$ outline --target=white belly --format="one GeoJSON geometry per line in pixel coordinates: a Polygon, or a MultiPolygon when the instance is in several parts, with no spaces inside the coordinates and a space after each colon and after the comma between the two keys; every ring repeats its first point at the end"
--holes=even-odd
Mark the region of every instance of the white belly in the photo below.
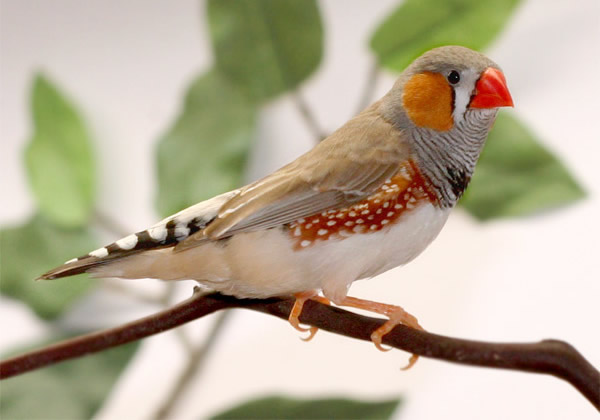
{"type": "Polygon", "coordinates": [[[438,234],[447,219],[449,210],[441,210],[429,204],[423,204],[401,216],[398,221],[387,228],[373,233],[357,234],[345,238],[316,242],[308,248],[298,250],[294,249],[292,239],[286,231],[277,229],[239,234],[224,242],[212,242],[174,254],[171,249],[155,250],[146,252],[108,266],[103,274],[116,277],[135,278],[151,277],[166,280],[194,279],[217,291],[245,298],[260,298],[292,294],[308,290],[323,290],[324,295],[335,302],[344,298],[351,283],[356,280],[371,277],[412,260],[424,250],[438,234]]]}

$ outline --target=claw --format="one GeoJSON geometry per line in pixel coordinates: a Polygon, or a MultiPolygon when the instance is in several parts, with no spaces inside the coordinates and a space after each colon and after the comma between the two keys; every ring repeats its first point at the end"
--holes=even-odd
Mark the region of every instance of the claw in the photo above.
{"type": "Polygon", "coordinates": [[[407,365],[401,368],[401,370],[405,371],[408,370],[418,361],[419,357],[418,355],[414,354],[413,353],[410,357],[407,365]]]}
{"type": "MultiPolygon", "coordinates": [[[[371,335],[371,340],[379,351],[388,351],[392,348],[383,347],[382,342],[383,337],[393,330],[397,325],[401,324],[419,330],[423,330],[415,317],[407,312],[402,307],[390,305],[350,297],[346,297],[339,305],[349,306],[382,314],[388,316],[390,319],[374,331],[371,335]]],[[[408,363],[402,370],[406,370],[412,367],[418,359],[418,355],[412,354],[408,363]]]]}
{"type": "Polygon", "coordinates": [[[313,339],[317,332],[318,332],[318,328],[316,327],[311,327],[305,330],[310,332],[308,336],[303,338],[301,336],[301,340],[307,342],[313,339]]]}
{"type": "Polygon", "coordinates": [[[310,341],[316,334],[319,328],[312,326],[314,327],[305,328],[300,325],[299,317],[301,315],[304,304],[307,300],[312,299],[328,305],[330,304],[330,301],[324,297],[318,296],[317,292],[313,291],[299,293],[295,295],[296,300],[292,309],[289,316],[288,320],[292,326],[296,329],[301,332],[309,332],[308,336],[304,338],[300,338],[304,341],[310,341]]]}

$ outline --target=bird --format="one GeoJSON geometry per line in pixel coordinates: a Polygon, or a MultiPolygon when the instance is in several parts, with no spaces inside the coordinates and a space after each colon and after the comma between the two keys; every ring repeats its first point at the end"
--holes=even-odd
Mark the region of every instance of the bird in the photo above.
{"type": "Polygon", "coordinates": [[[305,154],[262,179],[194,205],[168,217],[147,229],[134,233],[42,274],[38,279],[54,279],[86,272],[92,276],[130,279],[195,280],[208,289],[240,298],[296,297],[288,320],[292,326],[313,336],[317,329],[301,327],[299,319],[305,302],[312,298],[324,303],[363,309],[387,316],[388,320],[371,335],[372,342],[383,351],[382,338],[399,323],[422,330],[416,318],[401,307],[347,296],[353,281],[369,278],[412,261],[435,239],[470,181],[482,149],[500,107],[513,107],[513,101],[503,73],[497,64],[479,52],[460,46],[442,46],[428,51],[417,58],[402,72],[388,93],[351,119],[305,154]]]}

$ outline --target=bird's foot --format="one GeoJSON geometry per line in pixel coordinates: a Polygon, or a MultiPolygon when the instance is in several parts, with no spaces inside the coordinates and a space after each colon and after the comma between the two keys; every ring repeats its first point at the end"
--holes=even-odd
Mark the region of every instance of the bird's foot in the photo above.
{"type": "MultiPolygon", "coordinates": [[[[393,330],[396,326],[400,324],[419,330],[424,330],[420,325],[415,317],[399,306],[391,305],[350,297],[346,297],[338,304],[342,306],[348,306],[381,314],[386,316],[390,319],[374,331],[371,335],[371,340],[380,351],[388,351],[392,349],[382,347],[382,340],[384,336],[393,330]]],[[[413,354],[410,358],[407,366],[401,369],[406,370],[413,366],[418,359],[418,355],[413,354]]]]}
{"type": "Polygon", "coordinates": [[[293,295],[296,299],[289,316],[288,320],[293,327],[299,331],[304,332],[309,332],[308,336],[304,338],[300,338],[304,341],[310,341],[314,337],[318,330],[318,328],[313,326],[308,328],[300,326],[299,318],[302,312],[304,304],[307,300],[311,299],[329,305],[330,303],[329,299],[319,296],[317,291],[307,291],[293,295]]]}

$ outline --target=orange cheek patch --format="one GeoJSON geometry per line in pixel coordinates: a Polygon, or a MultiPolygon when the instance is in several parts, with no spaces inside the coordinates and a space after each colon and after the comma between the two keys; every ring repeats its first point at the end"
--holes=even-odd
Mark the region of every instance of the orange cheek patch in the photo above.
{"type": "Polygon", "coordinates": [[[428,72],[414,75],[405,85],[403,93],[403,105],[409,116],[415,125],[442,131],[450,130],[453,126],[452,109],[452,89],[449,85],[444,76],[438,73],[432,73],[428,72]]]}
{"type": "Polygon", "coordinates": [[[366,199],[346,208],[331,210],[297,220],[289,225],[289,235],[294,239],[294,249],[299,250],[307,248],[319,241],[325,241],[331,238],[342,239],[357,234],[365,234],[377,232],[396,223],[403,214],[412,210],[424,200],[435,201],[435,196],[429,192],[429,188],[412,162],[407,162],[394,177],[388,180],[372,195],[366,199]]]}

